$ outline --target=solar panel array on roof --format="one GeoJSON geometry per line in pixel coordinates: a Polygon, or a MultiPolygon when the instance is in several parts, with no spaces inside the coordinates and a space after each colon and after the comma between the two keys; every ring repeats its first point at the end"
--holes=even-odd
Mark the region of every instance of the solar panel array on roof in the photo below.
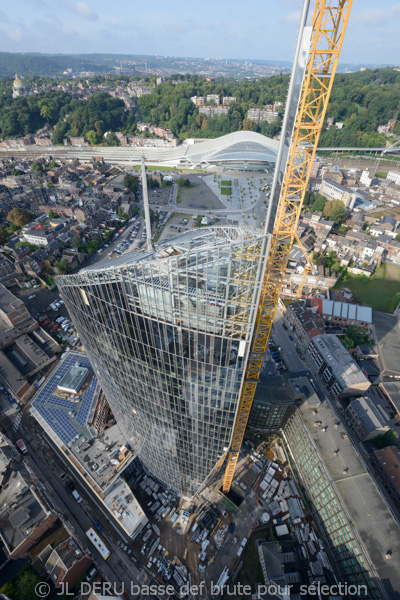
{"type": "Polygon", "coordinates": [[[83,427],[87,424],[87,420],[96,390],[97,386],[97,379],[93,376],[92,379],[87,389],[86,389],[82,399],[76,421],[83,427]]]}
{"type": "Polygon", "coordinates": [[[87,420],[92,405],[98,381],[93,375],[90,383],[78,402],[58,397],[55,393],[60,381],[72,366],[79,364],[87,368],[92,371],[89,359],[85,356],[79,353],[69,352],[59,364],[58,368],[56,369],[38,392],[33,404],[40,414],[59,437],[66,445],[70,444],[73,440],[83,434],[80,428],[85,428],[87,420]],[[74,411],[78,408],[77,416],[68,414],[70,411],[74,411]]]}

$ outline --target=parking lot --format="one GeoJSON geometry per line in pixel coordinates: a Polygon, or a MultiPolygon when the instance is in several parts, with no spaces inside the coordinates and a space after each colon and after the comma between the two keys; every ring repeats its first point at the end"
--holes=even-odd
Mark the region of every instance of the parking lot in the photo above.
{"type": "Polygon", "coordinates": [[[185,231],[193,229],[195,216],[190,214],[172,213],[174,214],[170,217],[165,226],[160,237],[160,241],[164,241],[175,237],[180,234],[185,232],[185,231]]]}
{"type": "Polygon", "coordinates": [[[52,291],[43,288],[32,290],[22,290],[18,289],[13,289],[13,293],[25,303],[32,317],[37,320],[40,326],[51,335],[55,338],[58,343],[64,343],[68,345],[76,345],[79,341],[77,334],[70,322],[69,314],[63,302],[60,298],[58,290],[52,291]],[[51,304],[57,310],[52,310],[51,304]],[[56,301],[57,305],[53,305],[56,301]]]}
{"type": "Polygon", "coordinates": [[[34,317],[36,313],[44,310],[59,297],[59,290],[52,291],[48,289],[41,288],[37,289],[21,289],[15,286],[11,290],[14,295],[23,301],[31,315],[34,317]],[[34,298],[29,299],[32,295],[34,298]]]}

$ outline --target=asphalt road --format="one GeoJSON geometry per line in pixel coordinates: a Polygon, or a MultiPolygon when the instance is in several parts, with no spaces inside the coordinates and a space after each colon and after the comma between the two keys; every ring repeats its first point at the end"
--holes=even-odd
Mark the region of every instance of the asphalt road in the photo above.
{"type": "Polygon", "coordinates": [[[278,306],[275,314],[273,331],[272,334],[272,338],[275,344],[279,347],[281,347],[281,352],[282,358],[286,366],[289,371],[298,371],[307,367],[305,361],[300,358],[293,343],[289,338],[287,333],[282,326],[283,320],[281,311],[278,306]]]}

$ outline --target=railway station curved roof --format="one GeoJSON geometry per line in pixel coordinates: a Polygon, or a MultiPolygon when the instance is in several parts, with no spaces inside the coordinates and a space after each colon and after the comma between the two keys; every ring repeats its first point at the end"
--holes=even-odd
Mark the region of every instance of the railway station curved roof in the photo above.
{"type": "Polygon", "coordinates": [[[236,165],[239,163],[248,164],[258,164],[263,165],[276,162],[276,160],[279,142],[258,133],[250,131],[238,131],[210,140],[206,140],[203,142],[197,142],[189,146],[184,157],[194,166],[207,165],[215,164],[236,165]]]}

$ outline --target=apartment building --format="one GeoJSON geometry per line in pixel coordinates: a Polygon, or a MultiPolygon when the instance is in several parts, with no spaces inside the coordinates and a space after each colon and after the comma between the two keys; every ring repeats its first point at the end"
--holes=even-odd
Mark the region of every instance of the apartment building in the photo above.
{"type": "Polygon", "coordinates": [[[321,334],[313,338],[309,348],[310,355],[315,364],[329,391],[337,398],[362,395],[370,388],[370,382],[342,344],[337,336],[332,334],[321,334]]]}
{"type": "Polygon", "coordinates": [[[310,308],[306,308],[303,302],[297,301],[290,304],[287,308],[285,315],[286,320],[289,326],[296,335],[302,347],[302,349],[306,351],[311,343],[312,338],[325,332],[325,325],[320,315],[310,308]]]}
{"type": "Polygon", "coordinates": [[[365,396],[351,401],[345,412],[345,416],[350,428],[356,435],[360,441],[364,441],[372,439],[388,431],[389,427],[384,416],[379,409],[379,404],[375,404],[370,396],[365,396]]]}
{"type": "Polygon", "coordinates": [[[236,102],[236,97],[234,97],[224,96],[222,102],[222,103],[224,106],[228,106],[231,104],[236,102]]]}
{"type": "Polygon", "coordinates": [[[388,172],[386,179],[393,182],[397,185],[400,185],[400,171],[396,170],[393,170],[388,172]]]}
{"type": "Polygon", "coordinates": [[[378,478],[382,483],[391,498],[397,507],[400,507],[400,449],[396,446],[388,446],[382,449],[378,449],[374,451],[374,465],[378,478]]]}
{"type": "Polygon", "coordinates": [[[206,97],[206,102],[209,103],[213,103],[215,107],[216,106],[219,106],[220,102],[220,96],[217,94],[208,94],[206,97]]]}
{"type": "Polygon", "coordinates": [[[345,206],[350,208],[353,192],[347,188],[337,183],[333,182],[329,180],[323,180],[321,184],[319,192],[329,200],[339,200],[343,202],[345,206]]]}
{"type": "Polygon", "coordinates": [[[278,111],[261,109],[259,108],[248,109],[247,115],[247,119],[251,120],[257,123],[260,123],[266,121],[269,123],[273,122],[278,116],[278,111]]]}
{"type": "Polygon", "coordinates": [[[199,108],[199,113],[206,115],[209,118],[215,117],[228,114],[229,112],[229,108],[227,107],[213,106],[204,106],[199,108]]]}
{"type": "Polygon", "coordinates": [[[205,97],[201,96],[193,96],[192,98],[191,96],[191,100],[195,105],[195,106],[199,108],[205,105],[205,97]]]}

